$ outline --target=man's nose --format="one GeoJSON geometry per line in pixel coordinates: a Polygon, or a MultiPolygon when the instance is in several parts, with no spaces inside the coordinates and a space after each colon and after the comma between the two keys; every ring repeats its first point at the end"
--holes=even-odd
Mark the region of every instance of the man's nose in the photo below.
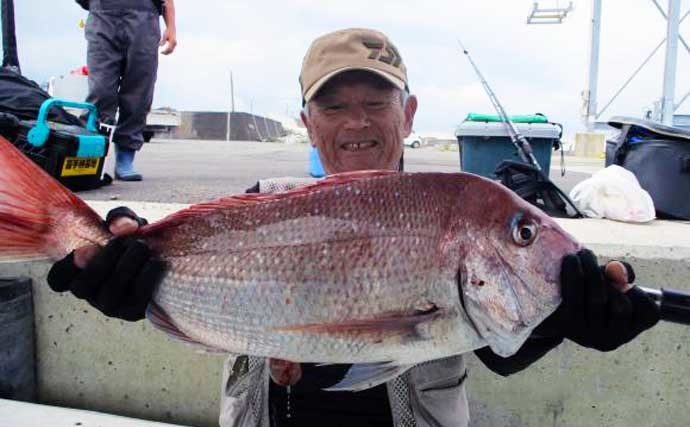
{"type": "Polygon", "coordinates": [[[360,106],[356,106],[347,109],[346,123],[346,127],[352,129],[359,129],[368,127],[370,124],[370,120],[368,112],[364,108],[360,106]]]}

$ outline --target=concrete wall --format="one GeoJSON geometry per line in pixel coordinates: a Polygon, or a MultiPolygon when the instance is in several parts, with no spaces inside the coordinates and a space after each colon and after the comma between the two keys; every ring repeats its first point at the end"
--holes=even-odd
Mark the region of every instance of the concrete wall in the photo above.
{"type": "Polygon", "coordinates": [[[34,278],[34,304],[36,328],[36,348],[38,400],[46,404],[93,410],[139,418],[196,426],[211,426],[216,424],[220,389],[220,376],[223,358],[199,353],[184,345],[172,341],[156,330],[147,322],[132,323],[106,318],[82,301],[67,295],[52,292],[44,281],[49,266],[44,263],[0,265],[0,276],[28,275],[34,278]]]}
{"type": "MultiPolygon", "coordinates": [[[[49,264],[42,262],[0,264],[1,277],[24,275],[33,278],[37,371],[38,400],[43,403],[200,427],[217,425],[220,379],[223,357],[198,352],[192,348],[169,339],[145,321],[132,323],[104,317],[86,303],[69,295],[52,292],[45,281],[49,264]]],[[[160,205],[152,203],[133,204],[142,215],[154,219],[178,209],[180,205],[160,205]]],[[[116,204],[105,202],[95,202],[91,204],[103,215],[116,204]]]]}
{"type": "MultiPolygon", "coordinates": [[[[493,374],[473,357],[470,363],[469,387],[470,409],[476,426],[688,426],[686,410],[690,392],[690,327],[661,322],[656,328],[644,333],[636,340],[613,352],[603,353],[583,348],[570,342],[566,342],[526,370],[507,378],[493,374]]],[[[638,282],[689,290],[690,258],[686,252],[684,259],[640,256],[625,257],[635,266],[638,282]]],[[[621,258],[625,253],[611,254],[621,258]]]]}
{"type": "MultiPolygon", "coordinates": [[[[228,114],[224,112],[188,112],[181,112],[181,123],[172,133],[169,137],[177,139],[226,140],[227,134],[228,114]]],[[[280,122],[264,117],[242,112],[232,112],[230,116],[230,140],[239,141],[270,141],[282,137],[287,134],[280,122]]]]}
{"type": "MultiPolygon", "coordinates": [[[[71,295],[51,293],[44,281],[48,267],[46,263],[0,264],[0,276],[23,274],[34,278],[39,400],[47,403],[121,414],[140,418],[200,426],[216,425],[222,357],[201,354],[186,346],[172,341],[145,322],[129,323],[105,318],[71,295]]],[[[639,425],[672,426],[687,425],[686,410],[690,389],[690,328],[671,324],[661,324],[637,340],[612,353],[598,353],[567,342],[525,371],[505,379],[487,371],[472,355],[468,385],[474,426],[622,426],[639,425]]],[[[657,221],[647,225],[631,225],[602,220],[560,220],[565,228],[605,259],[626,258],[635,266],[639,282],[658,287],[673,287],[690,290],[690,223],[657,221]]],[[[153,220],[173,210],[170,206],[150,204],[143,205],[129,204],[139,213],[153,220]]],[[[93,206],[102,214],[115,205],[108,202],[92,202],[93,206]]]]}

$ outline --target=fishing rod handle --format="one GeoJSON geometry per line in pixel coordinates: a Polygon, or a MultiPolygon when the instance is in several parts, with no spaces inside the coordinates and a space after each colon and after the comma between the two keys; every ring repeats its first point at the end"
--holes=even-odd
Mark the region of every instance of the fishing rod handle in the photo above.
{"type": "Polygon", "coordinates": [[[690,325],[690,292],[671,288],[666,288],[656,289],[638,286],[644,293],[655,301],[660,306],[660,316],[662,320],[681,324],[690,325]]]}

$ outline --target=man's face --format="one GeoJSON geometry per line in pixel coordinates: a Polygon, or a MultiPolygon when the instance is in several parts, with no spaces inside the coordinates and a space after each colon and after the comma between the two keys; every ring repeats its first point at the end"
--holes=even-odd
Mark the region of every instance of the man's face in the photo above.
{"type": "Polygon", "coordinates": [[[397,170],[403,150],[402,140],[410,134],[417,105],[415,96],[409,96],[404,106],[401,103],[399,90],[364,79],[359,81],[337,81],[308,103],[308,115],[302,112],[302,119],[306,126],[312,143],[319,151],[321,163],[328,174],[358,170],[377,169],[397,170]]]}

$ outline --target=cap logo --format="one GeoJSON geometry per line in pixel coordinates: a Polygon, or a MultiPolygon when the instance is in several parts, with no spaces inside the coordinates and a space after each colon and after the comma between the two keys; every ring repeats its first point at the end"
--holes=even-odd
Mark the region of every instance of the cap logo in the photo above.
{"type": "Polygon", "coordinates": [[[401,61],[401,56],[395,47],[391,45],[386,45],[384,41],[374,38],[363,38],[362,42],[365,47],[371,51],[368,59],[378,60],[386,64],[399,68],[401,61]]]}

